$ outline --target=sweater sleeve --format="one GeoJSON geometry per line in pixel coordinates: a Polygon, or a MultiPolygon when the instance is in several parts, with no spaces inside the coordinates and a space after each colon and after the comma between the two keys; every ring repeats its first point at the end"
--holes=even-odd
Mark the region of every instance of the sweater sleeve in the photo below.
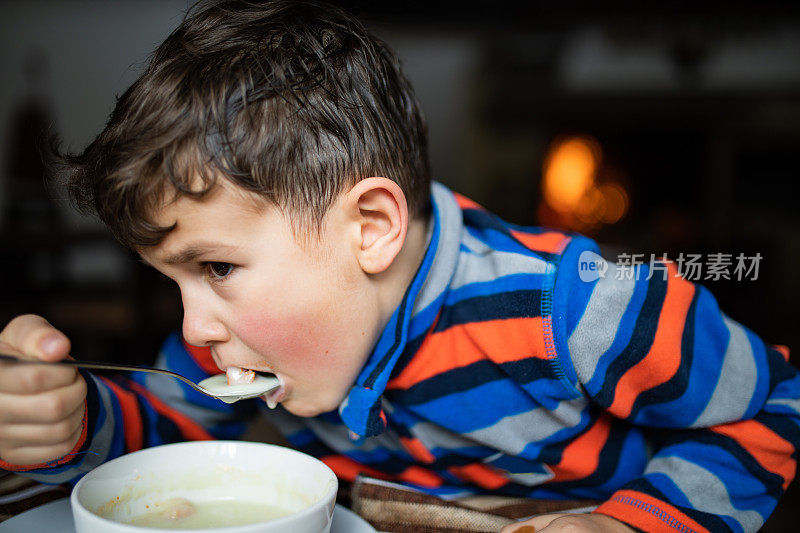
{"type": "Polygon", "coordinates": [[[594,512],[605,513],[644,531],[758,531],[795,475],[797,449],[800,444],[800,376],[788,360],[788,349],[768,345],[754,333],[720,311],[714,297],[704,288],[680,277],[673,263],[663,262],[632,267],[602,262],[593,244],[583,239],[563,256],[554,293],[554,325],[561,364],[573,384],[614,417],[642,428],[650,447],[649,459],[641,476],[622,487],[594,512]],[[596,267],[585,267],[594,257],[596,267]]]}
{"type": "MultiPolygon", "coordinates": [[[[75,483],[87,472],[103,463],[127,453],[158,445],[189,440],[235,439],[245,432],[247,422],[256,409],[255,399],[228,404],[199,393],[181,381],[161,374],[135,372],[129,375],[99,376],[81,370],[87,384],[86,413],[84,420],[83,434],[73,451],[62,458],[43,464],[22,466],[6,463],[0,464],[3,469],[13,471],[41,482],[54,484],[75,483]]],[[[155,366],[176,372],[196,382],[220,371],[213,362],[208,349],[192,347],[184,343],[177,332],[168,336],[161,349],[155,366]]]]}

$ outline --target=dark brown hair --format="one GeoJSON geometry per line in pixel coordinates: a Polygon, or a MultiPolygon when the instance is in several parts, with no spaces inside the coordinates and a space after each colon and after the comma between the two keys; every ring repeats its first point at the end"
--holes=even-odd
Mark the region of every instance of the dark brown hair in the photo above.
{"type": "Polygon", "coordinates": [[[395,54],[351,16],[340,9],[316,2],[287,0],[252,2],[230,0],[196,5],[177,28],[154,52],[143,75],[120,97],[105,129],[81,154],[57,156],[66,171],[69,194],[80,209],[97,214],[123,244],[133,248],[158,244],[172,228],[155,225],[151,220],[154,210],[172,194],[201,196],[211,190],[219,177],[262,197],[295,216],[299,228],[319,227],[335,196],[360,179],[371,176],[384,176],[396,182],[406,194],[412,216],[427,211],[430,180],[427,146],[427,128],[417,100],[395,54]]]}

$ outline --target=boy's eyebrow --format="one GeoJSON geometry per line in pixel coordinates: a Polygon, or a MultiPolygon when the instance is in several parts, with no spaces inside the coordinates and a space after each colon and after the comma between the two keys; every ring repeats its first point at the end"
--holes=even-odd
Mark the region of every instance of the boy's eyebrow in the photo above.
{"type": "Polygon", "coordinates": [[[170,265],[175,265],[184,264],[193,261],[198,257],[212,250],[225,249],[232,249],[232,247],[226,245],[215,243],[193,243],[188,245],[182,250],[167,256],[163,259],[163,263],[170,265]]]}

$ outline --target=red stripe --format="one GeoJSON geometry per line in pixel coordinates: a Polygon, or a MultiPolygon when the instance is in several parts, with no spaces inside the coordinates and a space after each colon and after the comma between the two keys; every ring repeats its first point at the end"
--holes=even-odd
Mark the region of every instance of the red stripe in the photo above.
{"type": "Polygon", "coordinates": [[[134,382],[128,382],[131,389],[146,399],[157,413],[170,419],[176,424],[184,437],[188,440],[214,440],[214,437],[198,424],[191,419],[179,412],[170,408],[145,388],[134,382]]]}
{"type": "Polygon", "coordinates": [[[672,505],[657,499],[647,494],[631,490],[620,490],[613,494],[611,498],[599,506],[594,512],[607,515],[647,532],[664,532],[679,531],[683,533],[711,533],[707,529],[672,505]]]}
{"type": "Polygon", "coordinates": [[[132,452],[142,449],[143,445],[143,429],[140,409],[135,395],[130,392],[123,389],[108,378],[100,377],[101,380],[108,386],[118,399],[122,413],[125,445],[128,452],[132,452]]]}
{"type": "Polygon", "coordinates": [[[785,491],[794,476],[796,469],[796,462],[792,457],[794,450],[793,445],[771,429],[757,421],[751,419],[717,426],[710,428],[714,432],[729,437],[738,443],[765,469],[780,476],[784,481],[782,486],[785,491]]]}
{"type": "Polygon", "coordinates": [[[693,284],[681,278],[675,277],[677,271],[673,263],[668,263],[668,285],[663,305],[660,312],[655,336],[647,355],[624,374],[617,383],[614,401],[608,410],[622,418],[629,416],[636,400],[641,393],[664,383],[673,377],[680,367],[682,337],[687,316],[695,291],[693,284]]]}
{"type": "Polygon", "coordinates": [[[354,481],[359,474],[365,474],[375,478],[387,480],[391,478],[387,474],[365,466],[343,455],[330,455],[332,456],[321,457],[320,460],[333,470],[337,477],[346,481],[354,481]]]}
{"type": "Polygon", "coordinates": [[[222,371],[215,362],[209,347],[200,347],[188,344],[183,338],[182,340],[183,344],[188,353],[198,366],[205,372],[212,375],[221,373],[222,371]]]}
{"type": "Polygon", "coordinates": [[[560,232],[545,232],[536,234],[523,232],[516,230],[510,230],[511,235],[528,248],[533,251],[549,253],[560,253],[566,248],[567,244],[571,241],[571,237],[567,236],[560,232]]]}
{"type": "Polygon", "coordinates": [[[435,459],[434,455],[429,451],[419,439],[404,437],[400,437],[401,442],[409,453],[417,460],[429,464],[433,463],[435,459]]]}
{"type": "Polygon", "coordinates": [[[541,317],[532,317],[495,320],[456,325],[446,330],[429,335],[420,347],[416,355],[397,377],[389,381],[387,389],[406,389],[429,378],[456,368],[461,368],[483,359],[489,359],[498,364],[522,360],[528,358],[547,358],[541,317]]]}
{"type": "Polygon", "coordinates": [[[611,417],[604,413],[589,429],[571,442],[563,449],[561,462],[550,467],[554,475],[553,481],[557,482],[583,479],[593,474],[598,468],[601,452],[609,438],[611,423],[611,417]]]}
{"type": "Polygon", "coordinates": [[[457,193],[453,193],[454,196],[457,203],[462,210],[469,209],[485,210],[482,206],[470,199],[462,195],[457,193]]]}
{"type": "Polygon", "coordinates": [[[483,488],[491,490],[495,490],[509,483],[508,479],[484,464],[478,463],[474,463],[462,466],[454,466],[447,469],[449,471],[460,478],[473,483],[483,488]]]}
{"type": "Polygon", "coordinates": [[[421,486],[431,488],[439,487],[444,483],[441,477],[435,473],[427,469],[417,466],[411,466],[396,476],[398,479],[421,486]]]}
{"type": "Polygon", "coordinates": [[[777,350],[782,356],[784,360],[788,362],[790,358],[790,350],[788,346],[782,345],[773,345],[773,348],[777,350]]]}

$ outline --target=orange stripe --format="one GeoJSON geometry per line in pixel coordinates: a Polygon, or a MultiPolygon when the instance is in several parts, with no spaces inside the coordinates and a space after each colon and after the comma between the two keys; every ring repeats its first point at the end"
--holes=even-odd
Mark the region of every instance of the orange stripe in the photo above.
{"type": "Polygon", "coordinates": [[[528,248],[533,251],[537,251],[549,253],[561,253],[572,238],[560,232],[547,232],[536,234],[528,233],[515,230],[510,230],[511,235],[528,248]]]}
{"type": "Polygon", "coordinates": [[[707,529],[672,505],[654,498],[647,494],[631,490],[619,490],[611,498],[599,506],[594,512],[607,515],[629,524],[643,531],[654,532],[686,531],[690,530],[696,533],[711,533],[707,529]]]}
{"type": "Polygon", "coordinates": [[[391,389],[405,389],[434,376],[453,369],[463,367],[483,359],[489,359],[498,364],[520,360],[531,357],[546,358],[541,317],[493,320],[456,325],[444,331],[432,334],[423,342],[414,358],[397,377],[388,382],[387,387],[391,389]]]}
{"type": "Polygon", "coordinates": [[[485,210],[482,206],[470,199],[462,195],[457,193],[453,193],[457,203],[461,209],[472,209],[485,210]]]}
{"type": "Polygon", "coordinates": [[[433,455],[418,438],[399,437],[401,442],[409,453],[417,460],[429,464],[433,463],[436,459],[433,455]]]}
{"type": "Polygon", "coordinates": [[[0,460],[0,468],[12,472],[22,472],[62,465],[72,460],[79,451],[86,441],[88,430],[88,406],[86,400],[84,400],[84,412],[82,422],[82,431],[76,444],[71,451],[56,461],[27,465],[17,465],[0,460]]]}
{"type": "Polygon", "coordinates": [[[568,481],[586,478],[595,472],[599,464],[599,456],[609,437],[611,424],[611,418],[604,413],[591,427],[564,448],[561,461],[557,464],[550,467],[554,474],[553,482],[568,481]]]}
{"type": "Polygon", "coordinates": [[[751,419],[712,427],[711,430],[719,434],[724,435],[736,441],[765,469],[780,476],[784,481],[782,485],[785,491],[794,476],[796,469],[796,461],[791,457],[794,450],[793,445],[771,429],[757,421],[751,419]]]}
{"type": "Polygon", "coordinates": [[[460,478],[474,483],[483,488],[491,490],[495,490],[507,484],[510,480],[491,469],[487,465],[479,463],[474,463],[462,466],[454,466],[447,469],[449,471],[460,478]]]}
{"type": "Polygon", "coordinates": [[[788,362],[790,358],[790,349],[785,345],[773,345],[774,350],[775,349],[783,356],[784,360],[788,362]]]}
{"type": "Polygon", "coordinates": [[[624,418],[630,415],[635,401],[642,392],[664,383],[674,376],[680,366],[681,358],[681,344],[686,318],[695,290],[690,282],[674,277],[676,270],[674,264],[668,263],[669,274],[667,289],[663,305],[659,316],[657,328],[653,342],[647,355],[639,362],[630,368],[620,379],[617,385],[615,398],[609,410],[619,417],[624,418]]]}
{"type": "Polygon", "coordinates": [[[398,475],[398,479],[421,486],[431,488],[440,486],[444,483],[440,476],[429,470],[418,466],[410,466],[398,475]]]}
{"type": "Polygon", "coordinates": [[[157,413],[171,419],[178,427],[184,437],[188,440],[214,440],[214,437],[197,423],[191,419],[179,412],[170,408],[145,388],[134,382],[128,382],[131,389],[146,399],[157,413]]]}
{"type": "Polygon", "coordinates": [[[108,378],[101,377],[100,379],[111,389],[119,401],[120,407],[122,413],[125,445],[128,452],[132,452],[142,449],[143,445],[143,430],[141,414],[135,395],[128,391],[123,389],[108,378]]]}
{"type": "Polygon", "coordinates": [[[320,460],[333,470],[337,477],[346,481],[354,481],[359,474],[365,474],[372,477],[386,480],[391,478],[384,473],[379,471],[365,466],[345,456],[339,455],[332,455],[325,457],[321,457],[320,460]]]}
{"type": "Polygon", "coordinates": [[[192,358],[203,371],[209,374],[218,374],[222,371],[218,366],[214,360],[209,347],[200,347],[188,344],[185,340],[182,339],[184,347],[192,358]]]}

